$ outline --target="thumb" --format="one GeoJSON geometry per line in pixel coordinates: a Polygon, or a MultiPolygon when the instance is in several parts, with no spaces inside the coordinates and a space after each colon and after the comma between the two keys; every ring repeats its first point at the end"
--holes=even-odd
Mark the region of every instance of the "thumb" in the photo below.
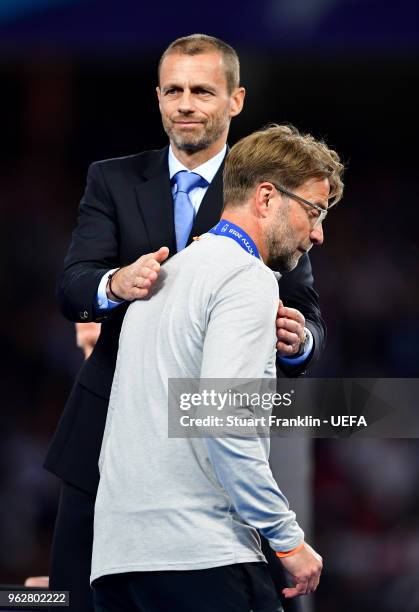
{"type": "Polygon", "coordinates": [[[150,254],[153,258],[154,259],[160,263],[161,263],[166,260],[169,254],[169,248],[165,246],[164,246],[154,253],[150,254]]]}
{"type": "Polygon", "coordinates": [[[286,588],[282,589],[282,594],[286,599],[293,598],[299,595],[299,592],[297,588],[295,587],[291,587],[293,588],[286,588]]]}
{"type": "Polygon", "coordinates": [[[307,587],[307,583],[305,582],[296,582],[294,587],[289,587],[282,589],[282,593],[285,598],[292,598],[297,597],[301,595],[306,594],[307,587]]]}

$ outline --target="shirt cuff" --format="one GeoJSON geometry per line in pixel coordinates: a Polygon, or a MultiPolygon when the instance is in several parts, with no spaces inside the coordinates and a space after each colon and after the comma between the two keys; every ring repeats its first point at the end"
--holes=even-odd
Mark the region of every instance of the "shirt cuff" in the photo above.
{"type": "Polygon", "coordinates": [[[96,298],[96,304],[97,310],[101,311],[106,310],[110,310],[114,308],[123,303],[122,301],[115,301],[108,299],[106,292],[106,287],[108,280],[109,275],[116,271],[119,268],[115,268],[106,272],[101,279],[99,284],[97,293],[96,298]]]}
{"type": "Polygon", "coordinates": [[[305,362],[307,360],[311,353],[314,345],[314,341],[313,336],[310,330],[305,327],[306,335],[306,340],[305,344],[304,351],[301,355],[290,357],[278,356],[277,359],[281,362],[290,365],[298,365],[305,362]]]}

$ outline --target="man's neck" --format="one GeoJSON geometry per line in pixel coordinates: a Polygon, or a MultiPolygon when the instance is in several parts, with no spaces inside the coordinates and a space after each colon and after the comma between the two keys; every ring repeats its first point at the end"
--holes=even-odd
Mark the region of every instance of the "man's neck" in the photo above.
{"type": "Polygon", "coordinates": [[[222,215],[222,219],[233,223],[241,228],[245,232],[248,234],[255,244],[263,261],[266,263],[267,256],[267,252],[264,239],[259,226],[252,216],[250,218],[248,211],[228,209],[222,215]]]}
{"type": "Polygon", "coordinates": [[[224,148],[226,142],[223,140],[217,142],[202,150],[192,152],[188,152],[180,149],[171,141],[172,152],[177,159],[189,170],[193,170],[214,157],[224,148]]]}

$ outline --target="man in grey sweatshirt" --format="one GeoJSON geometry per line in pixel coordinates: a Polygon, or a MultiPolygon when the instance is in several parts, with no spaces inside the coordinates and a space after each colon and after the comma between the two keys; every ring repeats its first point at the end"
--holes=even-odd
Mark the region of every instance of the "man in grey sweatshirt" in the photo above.
{"type": "MultiPolygon", "coordinates": [[[[314,592],[318,584],[323,560],[304,540],[303,533],[271,473],[268,462],[269,439],[250,436],[169,438],[168,433],[168,379],[255,378],[275,378],[276,316],[280,296],[274,272],[293,270],[302,254],[323,241],[323,222],[330,207],[342,197],[342,166],[336,153],[320,142],[288,126],[273,126],[242,139],[230,151],[224,170],[225,205],[220,223],[163,265],[149,299],[132,302],[123,323],[100,461],[100,481],[96,502],[91,582],[97,611],[137,610],[141,612],[223,612],[282,611],[261,550],[258,530],[266,538],[290,574],[294,586],[283,590],[285,598],[314,592]]],[[[198,179],[183,171],[177,186],[181,194],[179,205],[187,215],[189,185],[198,179]]]]}

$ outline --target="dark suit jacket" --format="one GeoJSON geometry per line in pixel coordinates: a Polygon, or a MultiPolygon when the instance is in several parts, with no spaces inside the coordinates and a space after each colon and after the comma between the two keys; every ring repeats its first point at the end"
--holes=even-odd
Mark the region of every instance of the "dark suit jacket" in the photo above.
{"type": "MultiPolygon", "coordinates": [[[[80,204],[78,224],[72,235],[72,239],[58,284],[57,292],[62,311],[69,320],[79,322],[102,321],[101,335],[91,356],[82,366],[47,456],[46,468],[75,485],[94,493],[97,485],[97,463],[115,365],[120,329],[127,305],[123,305],[105,313],[94,310],[99,281],[107,270],[130,264],[143,254],[155,251],[164,245],[169,247],[171,255],[176,253],[173,206],[168,167],[168,148],[158,151],[148,151],[132,156],[96,162],[89,167],[86,190],[80,204]],[[81,404],[87,404],[82,409],[90,411],[80,419],[81,404]]],[[[303,313],[314,337],[315,347],[311,360],[315,360],[323,349],[325,338],[325,327],[321,318],[317,295],[313,287],[313,279],[309,257],[304,255],[295,269],[280,280],[280,293],[285,305],[297,308],[303,313]]],[[[222,166],[209,187],[199,209],[190,237],[204,233],[219,221],[222,205],[222,166]]],[[[286,375],[300,375],[308,364],[287,369],[286,375]]]]}

